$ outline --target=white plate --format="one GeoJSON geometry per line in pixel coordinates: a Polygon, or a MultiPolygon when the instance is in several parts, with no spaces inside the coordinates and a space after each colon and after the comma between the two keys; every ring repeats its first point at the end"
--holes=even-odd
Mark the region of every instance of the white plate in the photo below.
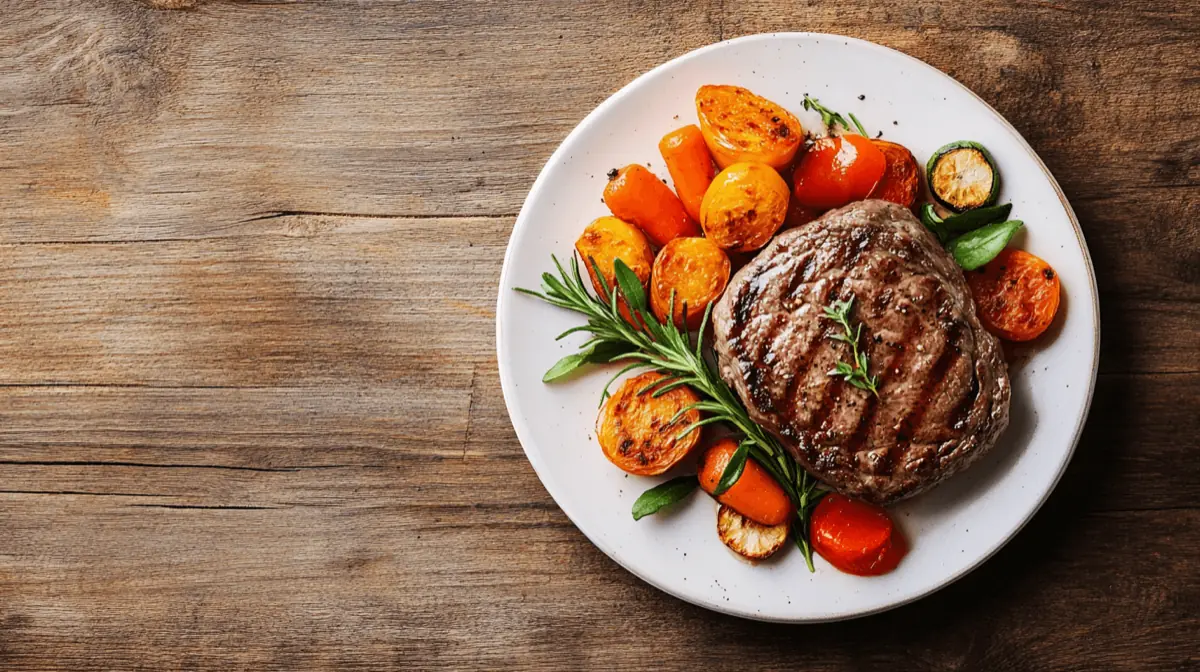
{"type": "Polygon", "coordinates": [[[1079,225],[1053,177],[1023,139],[997,112],[952,78],[905,54],[864,41],[825,34],[790,33],[749,36],[705,47],[664,64],[630,83],[586,116],[551,157],[534,184],[515,225],[501,274],[497,321],[498,362],[505,400],[518,436],[537,474],[563,511],[601,550],[639,577],[676,597],[722,612],[763,620],[809,622],[841,619],[878,612],[920,598],[961,577],[993,554],[1033,516],[1063,473],[1082,429],[1095,381],[1099,343],[1098,301],[1091,263],[1079,225]],[[511,291],[514,286],[537,288],[541,272],[552,269],[550,254],[568,259],[575,239],[590,220],[608,213],[600,198],[608,169],[640,161],[666,177],[656,143],[667,131],[696,121],[693,99],[698,86],[710,83],[741,85],[792,110],[807,128],[819,128],[819,119],[800,105],[806,91],[834,110],[855,113],[869,131],[906,145],[923,165],[933,150],[950,141],[973,138],[991,149],[1003,177],[1001,202],[1013,202],[1013,217],[1026,221],[1026,230],[1012,243],[1047,260],[1061,276],[1064,297],[1054,327],[1013,363],[1012,422],[998,445],[976,465],[931,491],[892,509],[913,547],[896,571],[881,577],[861,578],[840,573],[818,558],[815,574],[808,571],[799,552],[791,547],[777,559],[753,566],[738,559],[716,538],[713,500],[699,492],[671,513],[634,521],[629,513],[637,495],[660,480],[625,475],[604,458],[592,432],[600,391],[611,370],[595,371],[564,383],[543,385],[541,375],[585,337],[555,343],[555,334],[582,322],[580,316],[511,291]]]}

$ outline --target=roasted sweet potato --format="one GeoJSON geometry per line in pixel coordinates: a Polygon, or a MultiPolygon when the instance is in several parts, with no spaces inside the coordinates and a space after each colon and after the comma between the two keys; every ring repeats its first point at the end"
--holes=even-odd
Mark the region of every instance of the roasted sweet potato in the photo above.
{"type": "Polygon", "coordinates": [[[755,561],[766,559],[782,548],[787,538],[789,526],[786,522],[772,526],[764,525],[740,514],[728,505],[720,505],[717,518],[717,527],[719,538],[729,548],[746,559],[755,561]]]}
{"type": "Polygon", "coordinates": [[[659,149],[673,181],[676,193],[691,218],[698,221],[702,199],[717,170],[710,151],[698,127],[694,125],[687,125],[667,134],[659,141],[659,149]]]}
{"type": "Polygon", "coordinates": [[[711,240],[704,238],[676,238],[663,247],[655,258],[650,283],[650,305],[653,312],[661,321],[665,322],[671,309],[672,291],[674,295],[674,311],[672,318],[676,325],[685,326],[684,313],[686,305],[686,328],[698,329],[709,304],[719,298],[727,285],[731,271],[731,263],[726,253],[711,240]]]}
{"type": "Polygon", "coordinates": [[[758,249],[767,243],[784,222],[787,212],[789,197],[788,185],[772,167],[761,163],[738,163],[730,166],[717,175],[705,195],[701,209],[701,224],[706,236],[723,249],[735,251],[748,251],[758,249]]]}
{"type": "Polygon", "coordinates": [[[724,85],[705,85],[696,92],[696,105],[702,134],[718,166],[722,168],[741,162],[763,163],[777,169],[787,166],[796,154],[802,143],[804,134],[798,119],[784,108],[741,87],[724,85]]]}
{"type": "Polygon", "coordinates": [[[879,139],[870,141],[882,152],[886,160],[886,166],[883,176],[869,196],[899,204],[906,208],[912,208],[916,202],[920,189],[921,174],[919,165],[909,150],[902,145],[879,139]]]}
{"type": "Polygon", "coordinates": [[[598,440],[605,455],[614,465],[631,474],[638,475],[656,475],[665,472],[685,457],[697,443],[701,432],[697,428],[681,438],[676,437],[690,425],[700,419],[700,412],[694,409],[685,412],[674,423],[670,422],[681,409],[700,400],[697,394],[686,386],[676,387],[656,397],[653,392],[670,382],[662,373],[648,372],[626,380],[603,406],[597,420],[596,430],[598,440]]]}
{"type": "Polygon", "coordinates": [[[655,245],[662,246],[676,237],[695,236],[700,233],[697,223],[688,215],[681,201],[671,189],[645,167],[638,164],[631,164],[617,171],[605,187],[603,198],[613,215],[640,228],[655,245]]]}
{"type": "MultiPolygon", "coordinates": [[[[615,285],[614,261],[619,258],[634,272],[645,287],[649,281],[654,261],[654,255],[650,243],[639,229],[615,217],[600,217],[587,226],[576,242],[575,248],[586,268],[594,289],[607,302],[608,296],[592,265],[592,259],[599,268],[610,291],[615,285]]],[[[620,307],[625,318],[632,323],[632,316],[623,300],[620,307]]]]}
{"type": "Polygon", "coordinates": [[[1060,302],[1060,281],[1058,275],[1047,262],[1028,252],[1013,249],[1003,251],[991,261],[977,270],[966,273],[967,280],[978,309],[980,319],[991,332],[1007,340],[1021,342],[1035,339],[1051,326],[1060,302]]]}

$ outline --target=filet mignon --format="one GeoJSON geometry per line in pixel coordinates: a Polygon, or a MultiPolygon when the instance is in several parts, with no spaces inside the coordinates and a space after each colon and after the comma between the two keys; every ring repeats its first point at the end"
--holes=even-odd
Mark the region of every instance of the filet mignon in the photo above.
{"type": "Polygon", "coordinates": [[[753,419],[775,434],[809,472],[838,491],[883,505],[923,491],[972,463],[991,446],[1008,423],[1010,381],[998,340],[981,326],[962,271],[934,237],[907,209],[888,202],[868,199],[830,212],[813,222],[781,234],[735,276],[714,310],[715,346],[722,377],[736,390],[753,419]],[[854,298],[851,323],[863,325],[860,346],[869,356],[869,373],[879,377],[878,397],[829,374],[838,361],[852,362],[850,345],[831,338],[842,329],[822,313],[834,301],[854,298]]]}

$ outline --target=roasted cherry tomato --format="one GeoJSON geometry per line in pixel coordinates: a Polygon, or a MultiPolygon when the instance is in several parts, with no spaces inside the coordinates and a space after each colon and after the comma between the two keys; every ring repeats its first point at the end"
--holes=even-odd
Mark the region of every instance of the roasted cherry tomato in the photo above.
{"type": "Polygon", "coordinates": [[[1060,281],[1056,272],[1043,259],[1022,250],[1006,249],[983,267],[966,273],[967,281],[978,308],[979,316],[985,327],[1002,338],[1012,341],[1029,341],[1043,333],[1052,323],[1060,301],[1060,281]]]}
{"type": "Polygon", "coordinates": [[[897,566],[908,550],[906,541],[886,512],[880,507],[837,494],[829,494],[822,499],[813,510],[810,520],[810,539],[814,550],[839,570],[852,574],[866,576],[886,574],[897,566]]]}
{"type": "Polygon", "coordinates": [[[818,210],[836,208],[867,197],[883,177],[887,162],[883,152],[867,138],[857,135],[846,135],[819,138],[799,161],[793,174],[794,197],[802,205],[818,210]]]}

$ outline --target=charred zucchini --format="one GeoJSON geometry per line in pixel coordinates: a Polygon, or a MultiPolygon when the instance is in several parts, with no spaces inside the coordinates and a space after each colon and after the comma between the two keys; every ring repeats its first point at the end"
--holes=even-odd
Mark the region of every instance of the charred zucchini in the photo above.
{"type": "Polygon", "coordinates": [[[971,141],[958,141],[939,148],[928,162],[926,172],[930,192],[938,203],[956,212],[961,212],[991,205],[996,201],[999,190],[999,173],[992,157],[982,145],[971,141]]]}

